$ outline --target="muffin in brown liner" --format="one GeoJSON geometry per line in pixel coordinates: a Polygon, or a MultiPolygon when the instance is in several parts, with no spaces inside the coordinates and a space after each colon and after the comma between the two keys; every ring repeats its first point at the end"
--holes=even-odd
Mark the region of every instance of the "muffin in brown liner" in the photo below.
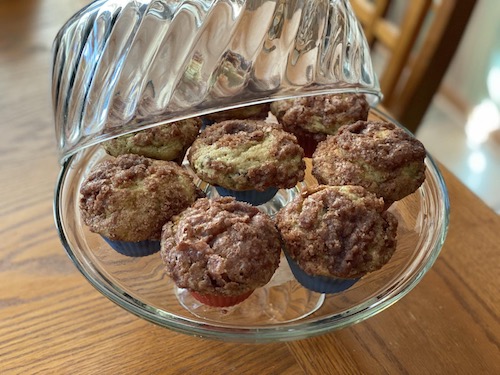
{"type": "Polygon", "coordinates": [[[370,107],[368,102],[363,94],[344,93],[342,94],[335,94],[312,96],[281,100],[271,103],[271,112],[277,119],[279,123],[283,125],[284,129],[296,135],[299,144],[303,147],[306,157],[311,157],[318,143],[326,139],[327,135],[331,135],[336,134],[339,128],[344,125],[353,123],[359,120],[367,120],[370,107]]]}
{"type": "Polygon", "coordinates": [[[189,290],[199,301],[212,306],[227,306],[238,302],[247,297],[256,289],[268,283],[279,265],[281,250],[281,244],[278,232],[272,220],[268,216],[249,204],[237,201],[231,197],[212,199],[203,198],[165,224],[162,234],[161,247],[161,255],[164,262],[166,272],[178,287],[189,290]]]}

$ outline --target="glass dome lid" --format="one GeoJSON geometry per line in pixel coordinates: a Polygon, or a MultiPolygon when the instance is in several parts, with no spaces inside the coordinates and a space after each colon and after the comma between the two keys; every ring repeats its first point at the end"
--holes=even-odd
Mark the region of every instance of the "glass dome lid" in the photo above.
{"type": "Polygon", "coordinates": [[[290,97],[340,92],[365,92],[373,105],[381,98],[379,84],[373,69],[368,45],[348,0],[252,0],[96,0],[75,15],[62,27],[54,41],[53,55],[52,99],[61,162],[84,148],[115,136],[168,122],[218,111],[290,97]]]}

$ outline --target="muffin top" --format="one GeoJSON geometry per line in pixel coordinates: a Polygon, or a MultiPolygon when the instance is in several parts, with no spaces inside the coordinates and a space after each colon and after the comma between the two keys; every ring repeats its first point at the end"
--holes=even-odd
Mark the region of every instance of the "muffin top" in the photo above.
{"type": "Polygon", "coordinates": [[[384,201],[360,186],[331,186],[319,185],[306,190],[278,213],[276,219],[278,228],[283,239],[285,252],[306,272],[311,275],[350,279],[357,278],[380,268],[389,261],[396,248],[397,220],[390,212],[384,210],[384,201]]]}
{"type": "Polygon", "coordinates": [[[360,120],[367,120],[370,107],[364,95],[360,94],[350,94],[336,94],[312,96],[282,100],[271,103],[271,111],[286,130],[291,132],[299,136],[311,136],[319,141],[325,139],[327,134],[335,134],[342,125],[350,124],[360,120]]]}
{"type": "Polygon", "coordinates": [[[271,187],[282,188],[290,188],[304,178],[305,164],[303,160],[303,150],[297,143],[295,136],[282,130],[280,125],[257,120],[230,120],[214,124],[203,130],[193,144],[188,154],[188,159],[195,173],[203,180],[211,184],[238,191],[251,190],[263,191],[271,187]]]}
{"type": "Polygon", "coordinates": [[[80,190],[81,195],[79,204],[82,218],[91,231],[98,233],[113,240],[136,242],[146,240],[159,240],[164,223],[190,205],[201,195],[200,191],[193,183],[190,175],[181,167],[174,162],[155,160],[138,155],[126,154],[112,159],[103,161],[96,165],[82,184],[80,190]]]}
{"type": "Polygon", "coordinates": [[[274,224],[268,216],[249,204],[239,202],[230,197],[213,199],[201,198],[190,207],[164,225],[162,234],[161,255],[166,267],[166,272],[179,287],[203,294],[232,296],[242,294],[264,285],[269,281],[279,265],[281,249],[280,237],[274,224]]]}
{"type": "Polygon", "coordinates": [[[267,103],[262,104],[247,106],[224,111],[217,112],[209,114],[203,116],[204,119],[215,122],[219,122],[227,120],[248,119],[261,120],[265,120],[268,116],[270,109],[270,105],[271,104],[267,103]]]}
{"type": "Polygon", "coordinates": [[[202,123],[200,118],[191,118],[153,127],[134,133],[126,134],[104,142],[102,144],[107,153],[113,156],[125,154],[136,154],[155,159],[181,162],[184,156],[186,151],[198,135],[202,123]]]}
{"type": "Polygon", "coordinates": [[[319,144],[313,155],[313,166],[312,173],[320,183],[331,185],[360,185],[381,197],[389,204],[415,192],[425,179],[425,166],[424,161],[426,154],[423,144],[411,135],[392,123],[380,121],[360,121],[353,124],[343,126],[336,135],[330,136],[324,141],[319,144]]]}

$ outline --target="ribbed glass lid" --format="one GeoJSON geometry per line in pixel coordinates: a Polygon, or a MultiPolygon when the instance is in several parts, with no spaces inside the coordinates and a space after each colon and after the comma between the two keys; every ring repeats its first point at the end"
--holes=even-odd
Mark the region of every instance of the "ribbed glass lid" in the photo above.
{"type": "Polygon", "coordinates": [[[361,29],[347,0],[245,1],[241,0],[97,0],[73,16],[61,29],[54,42],[52,94],[56,131],[61,162],[81,149],[109,138],[158,124],[226,109],[289,97],[336,92],[361,92],[367,94],[373,104],[380,99],[380,87],[372,66],[369,49],[361,29]]]}

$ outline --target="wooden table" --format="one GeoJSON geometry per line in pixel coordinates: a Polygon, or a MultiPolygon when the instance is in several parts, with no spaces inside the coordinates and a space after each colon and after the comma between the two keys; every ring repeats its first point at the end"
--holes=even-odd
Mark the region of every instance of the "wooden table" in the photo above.
{"type": "Polygon", "coordinates": [[[121,309],[96,291],[75,268],[64,252],[53,223],[52,210],[53,191],[60,166],[57,159],[50,98],[51,43],[56,33],[66,19],[88,1],[46,0],[0,1],[0,164],[2,180],[0,187],[0,374],[94,374],[191,374],[332,374],[336,373],[445,374],[500,374],[499,292],[500,288],[500,218],[447,171],[442,170],[449,189],[452,210],[449,234],[441,255],[431,270],[411,293],[389,309],[366,321],[349,328],[319,337],[294,342],[254,345],[215,342],[178,334],[144,321],[121,309]]]}

